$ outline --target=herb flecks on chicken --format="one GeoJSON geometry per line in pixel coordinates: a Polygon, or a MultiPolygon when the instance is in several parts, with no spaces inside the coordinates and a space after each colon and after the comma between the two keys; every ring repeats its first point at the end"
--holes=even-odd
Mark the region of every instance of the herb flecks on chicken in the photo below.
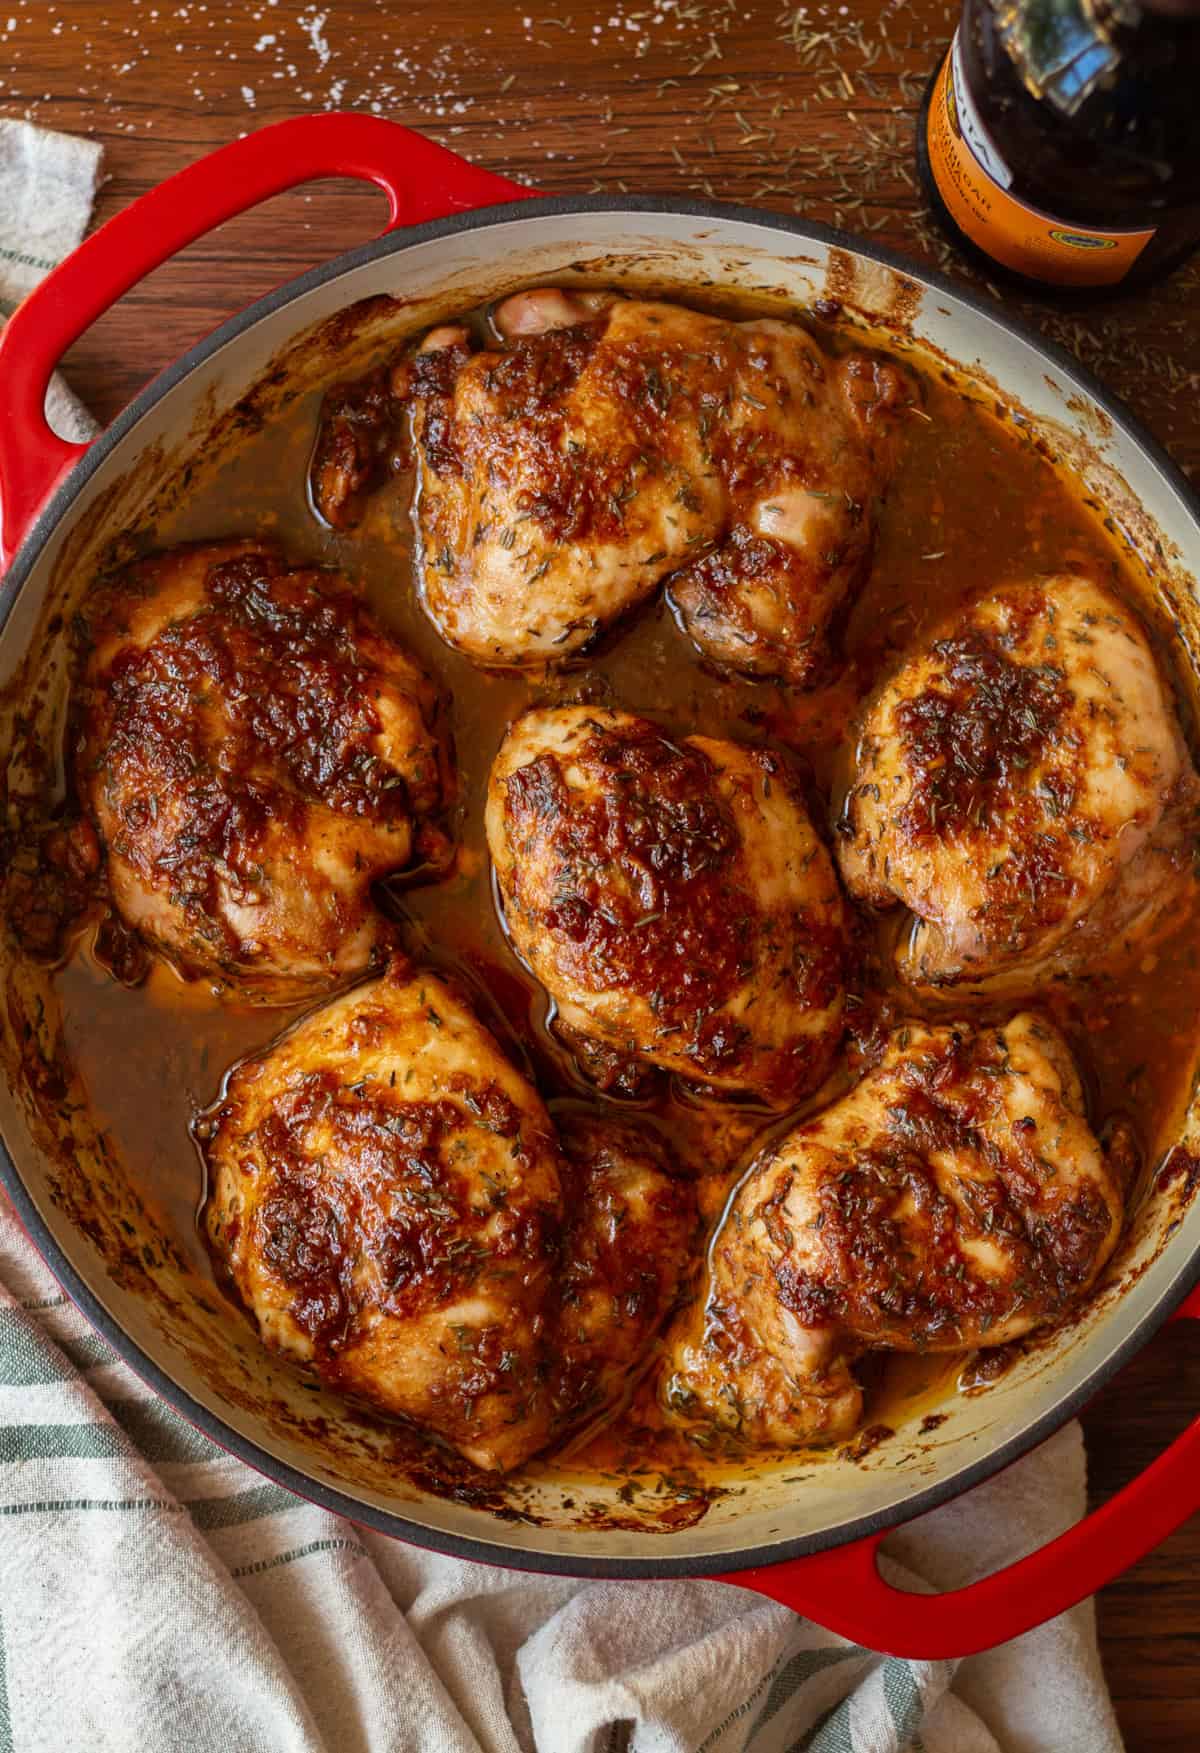
{"type": "Polygon", "coordinates": [[[440,979],[397,962],[385,974],[329,1002],[232,1075],[220,1103],[201,1128],[212,1188],[206,1219],[212,1246],[268,1346],[309,1367],[329,1386],[433,1433],[482,1469],[506,1471],[621,1399],[677,1293],[697,1227],[693,1188],[676,1174],[665,1147],[621,1124],[596,1117],[564,1121],[562,1142],[537,1092],[457,994],[440,979]]]}
{"type": "Polygon", "coordinates": [[[915,917],[914,929],[898,953],[898,972],[913,985],[975,984],[1029,991],[1045,980],[1119,969],[1144,948],[1193,892],[1193,861],[1200,821],[1200,789],[1177,722],[1173,703],[1142,627],[1124,604],[1087,576],[1059,575],[1015,582],[969,603],[916,649],[867,704],[837,852],[851,897],[882,909],[901,902],[915,917]]]}
{"type": "Polygon", "coordinates": [[[424,604],[444,637],[482,665],[536,665],[576,654],[669,579],[673,607],[701,652],[726,668],[811,686],[828,673],[832,632],[869,568],[879,505],[894,466],[897,428],[919,394],[912,376],[896,364],[862,352],[834,359],[798,324],[766,319],[738,323],[674,305],[549,289],[520,293],[499,307],[494,320],[506,346],[471,353],[465,328],[439,328],[390,377],[392,404],[379,400],[379,374],[331,394],[315,454],[312,496],[319,512],[335,527],[352,522],[368,479],[381,479],[402,403],[410,407],[418,474],[415,506],[424,604]]]}
{"type": "Polygon", "coordinates": [[[851,1365],[866,1351],[956,1351],[1004,1344],[1059,1318],[1089,1289],[1116,1244],[1123,1215],[1122,1167],[1111,1163],[1086,1122],[1080,1078],[1062,1036],[1040,1017],[1024,1012],[1003,1026],[906,1024],[892,1034],[883,1060],[849,1095],[790,1132],[750,1166],[711,1245],[708,1285],[669,1338],[660,1398],[672,1417],[701,1433],[714,1428],[755,1444],[791,1447],[846,1438],[859,1424],[863,1399],[851,1365]]]}
{"type": "Polygon", "coordinates": [[[632,1061],[658,1066],[717,1091],[742,1092],[784,1108],[819,1085],[831,1069],[843,1033],[845,918],[831,862],[809,819],[794,774],[781,755],[703,736],[674,741],[650,721],[625,712],[572,707],[530,711],[514,724],[492,767],[486,816],[488,841],[513,945],[556,1002],[560,1030],[632,1061]]]}
{"type": "Polygon", "coordinates": [[[185,973],[209,977],[257,997],[290,1000],[364,970],[388,934],[371,901],[371,881],[420,861],[445,862],[449,846],[434,822],[448,800],[450,773],[435,687],[401,645],[377,623],[350,586],[336,574],[292,567],[270,543],[245,541],[173,550],[138,563],[86,599],[81,620],[88,656],[79,694],[79,732],[75,760],[79,795],[101,837],[111,900],[122,918],[185,973]]]}

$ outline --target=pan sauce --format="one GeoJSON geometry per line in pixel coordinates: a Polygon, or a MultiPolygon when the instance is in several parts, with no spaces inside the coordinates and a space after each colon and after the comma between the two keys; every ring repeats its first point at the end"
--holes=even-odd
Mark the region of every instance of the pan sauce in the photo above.
{"type": "MultiPolygon", "coordinates": [[[[308,508],[304,486],[318,403],[307,397],[275,428],[248,441],[149,535],[143,546],[270,532],[298,560],[337,567],[361,582],[378,616],[397,632],[451,696],[459,775],[457,872],[441,884],[393,888],[386,900],[414,954],[464,975],[479,995],[481,1014],[528,1064],[549,1102],[598,1101],[548,1030],[547,1000],[508,948],[493,903],[481,817],[487,772],[506,725],[526,704],[586,700],[650,712],[671,730],[770,741],[799,750],[811,774],[818,820],[833,820],[846,781],[855,706],[891,657],[976,587],[1034,569],[1087,568],[1140,606],[1170,674],[1169,629],[1148,602],[1145,582],[1096,507],[1053,467],[1043,444],[954,385],[924,373],[928,420],[913,418],[882,522],[873,571],[846,629],[847,669],[834,686],[804,696],[772,684],[724,680],[704,670],[661,600],[652,604],[591,659],[545,677],[487,675],[443,644],[417,604],[411,585],[406,480],[377,495],[362,529],[345,538],[321,529],[308,508]]],[[[120,1140],[128,1165],[208,1272],[196,1217],[203,1186],[187,1130],[197,1110],[211,1102],[230,1063],[265,1044],[299,1012],[217,1003],[202,985],[187,986],[160,964],[140,989],[122,989],[98,964],[89,927],[56,977],[67,1046],[100,1118],[120,1140]]],[[[1181,919],[1174,934],[1119,983],[1099,981],[1085,993],[1055,993],[1045,1002],[1076,1051],[1089,1082],[1090,1116],[1098,1132],[1119,1115],[1132,1120],[1146,1163],[1155,1163],[1183,1111],[1200,1045],[1200,978],[1190,925],[1181,919]]],[[[749,1154],[785,1122],[744,1105],[704,1101],[666,1084],[637,1110],[666,1131],[699,1175],[706,1209],[715,1214],[749,1154]]],[[[645,1384],[615,1423],[572,1444],[571,1477],[590,1467],[697,1464],[695,1449],[661,1430],[645,1384]]],[[[964,1360],[896,1358],[879,1367],[867,1398],[866,1433],[886,1425],[897,1403],[931,1409],[952,1386],[964,1360]]],[[[863,923],[864,977],[852,994],[850,1063],[882,1015],[922,1010],[883,973],[898,922],[863,923]]],[[[844,1068],[810,1109],[839,1094],[851,1079],[844,1068]]]]}

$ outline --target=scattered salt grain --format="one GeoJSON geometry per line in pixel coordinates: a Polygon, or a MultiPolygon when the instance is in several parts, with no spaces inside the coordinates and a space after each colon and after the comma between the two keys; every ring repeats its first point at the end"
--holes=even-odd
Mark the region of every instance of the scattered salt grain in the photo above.
{"type": "Polygon", "coordinates": [[[327,12],[318,12],[313,10],[301,14],[297,22],[308,37],[313,51],[321,67],[326,67],[331,57],[331,51],[328,41],[323,33],[328,16],[327,12]]]}

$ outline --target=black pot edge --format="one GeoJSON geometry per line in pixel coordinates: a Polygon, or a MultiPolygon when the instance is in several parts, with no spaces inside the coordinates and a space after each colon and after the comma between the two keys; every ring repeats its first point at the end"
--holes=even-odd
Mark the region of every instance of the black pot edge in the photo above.
{"type": "MultiPolygon", "coordinates": [[[[1086,1379],[1029,1427],[951,1477],[883,1510],[816,1533],[755,1548],[675,1559],[597,1558],[527,1550],[446,1532],[376,1508],[303,1474],[228,1426],[165,1373],[128,1335],[67,1259],[24,1185],[5,1141],[0,1139],[0,1177],[27,1233],[58,1282],[120,1358],[176,1411],[217,1445],[305,1500],[378,1532],[446,1555],[525,1571],[600,1579],[709,1578],[801,1558],[897,1527],[968,1491],[1038,1445],[1073,1417],[1165,1323],[1200,1280],[1200,1248],[1194,1249],[1156,1305],[1086,1379]]],[[[1101,406],[1154,463],[1200,524],[1200,500],[1179,468],[1122,403],[1065,351],[1008,315],[997,302],[878,245],[826,226],[745,206],[667,197],[548,197],[480,209],[392,232],[310,270],[231,317],[155,378],[95,441],[45,504],[4,579],[0,632],[42,550],[84,485],[144,415],[184,381],[194,369],[261,319],[362,265],[424,242],[523,218],[614,212],[674,215],[753,225],[838,248],[871,259],[961,302],[1036,350],[1055,370],[1101,406]]]]}

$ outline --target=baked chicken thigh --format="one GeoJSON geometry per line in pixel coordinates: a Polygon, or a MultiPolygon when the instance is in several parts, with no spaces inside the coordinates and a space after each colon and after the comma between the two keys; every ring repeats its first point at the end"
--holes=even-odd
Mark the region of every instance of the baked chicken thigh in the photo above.
{"type": "Polygon", "coordinates": [[[676,1304],[682,1280],[689,1274],[699,1233],[694,1184],[681,1176],[660,1136],[640,1123],[579,1111],[557,1120],[562,1152],[560,1167],[566,1215],[548,1339],[552,1428],[561,1432],[613,1408],[629,1395],[649,1354],[649,1343],[676,1304]]]}
{"type": "Polygon", "coordinates": [[[754,1163],[730,1205],[712,1246],[707,1290],[673,1332],[661,1391],[665,1407],[684,1424],[736,1433],[752,1444],[795,1446],[844,1438],[858,1425],[862,1396],[849,1366],[865,1350],[936,1351],[1000,1345],[1056,1318],[1092,1284],[1116,1243],[1123,1212],[1122,1176],[1086,1125],[1079,1076],[1060,1034],[1038,1017],[1024,1012],[1002,1027],[907,1024],[893,1033],[882,1061],[847,1097],[793,1130],[754,1163]]]}
{"type": "Polygon", "coordinates": [[[904,662],[867,707],[837,852],[843,876],[851,895],[878,908],[902,903],[916,918],[898,953],[899,972],[912,984],[938,986],[962,981],[1025,991],[1038,979],[1073,976],[1127,962],[1190,892],[1200,793],[1169,694],[1142,629],[1121,602],[1088,577],[1065,575],[1016,582],[960,610],[904,662]]]}
{"type": "Polygon", "coordinates": [[[445,841],[430,821],[447,801],[449,771],[434,687],[404,649],[375,622],[346,583],[333,574],[293,567],[268,543],[247,541],[175,550],[138,563],[86,601],[83,614],[88,656],[81,689],[76,765],[79,794],[103,840],[111,898],[120,915],[185,973],[206,975],[262,998],[289,999],[365,969],[385,930],[369,896],[372,880],[418,861],[445,859],[445,841]]]}
{"type": "Polygon", "coordinates": [[[202,1128],[211,1181],[207,1225],[212,1246],[268,1346],[308,1366],[336,1389],[433,1432],[480,1468],[506,1471],[627,1390],[628,1374],[672,1304],[695,1219],[691,1187],[673,1177],[663,1153],[619,1126],[579,1121],[565,1129],[565,1154],[539,1096],[461,999],[440,980],[396,962],[381,976],[332,1000],[231,1076],[222,1100],[202,1128]]]}
{"type": "Polygon", "coordinates": [[[581,706],[529,711],[513,725],[492,767],[486,812],[488,842],[512,943],[557,1005],[557,1025],[568,1040],[672,1071],[721,1091],[745,1092],[782,1107],[819,1085],[831,1067],[842,1034],[844,913],[831,863],[807,816],[794,776],[779,755],[701,736],[674,742],[652,723],[629,713],[581,706]]]}
{"type": "Polygon", "coordinates": [[[562,1207],[556,1138],[542,1101],[464,1004],[435,978],[395,965],[379,978],[333,1000],[231,1076],[206,1145],[210,1174],[209,1236],[267,1345],[312,1365],[329,1384],[431,1428],[482,1467],[505,1467],[545,1439],[548,1407],[539,1381],[544,1319],[562,1207]]]}
{"type": "Polygon", "coordinates": [[[672,601],[701,651],[724,666],[811,686],[827,667],[830,628],[866,573],[878,507],[893,468],[897,419],[916,399],[915,381],[899,366],[862,352],[834,360],[799,325],[771,320],[736,323],[673,305],[547,288],[519,294],[500,305],[493,320],[507,346],[473,353],[466,328],[442,327],[385,379],[378,373],[330,394],[314,458],[313,500],[325,520],[341,527],[354,518],[364,492],[400,450],[401,409],[410,408],[418,471],[416,502],[424,601],[443,636],[482,665],[537,665],[576,653],[672,575],[672,601]]]}

